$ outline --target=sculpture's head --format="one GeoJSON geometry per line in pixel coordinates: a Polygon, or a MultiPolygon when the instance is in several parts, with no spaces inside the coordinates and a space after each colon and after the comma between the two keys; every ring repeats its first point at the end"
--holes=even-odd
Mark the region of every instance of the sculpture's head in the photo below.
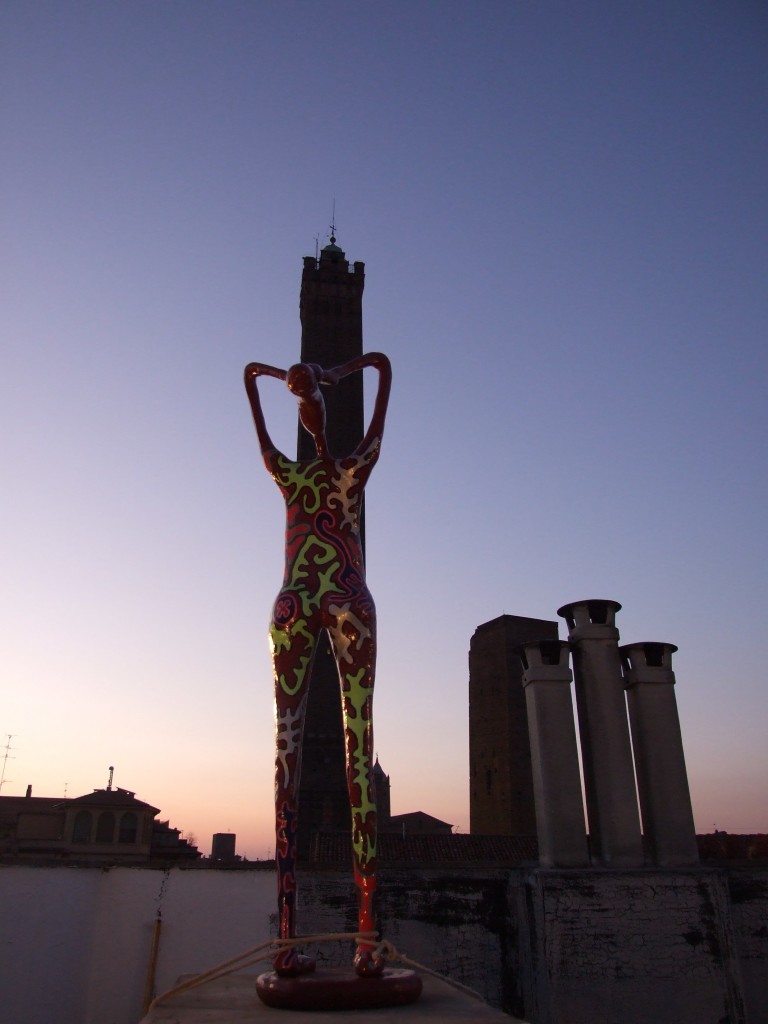
{"type": "Polygon", "coordinates": [[[312,366],[305,363],[299,363],[291,366],[286,375],[286,383],[290,391],[300,399],[305,398],[317,398],[323,401],[316,374],[312,366]]]}

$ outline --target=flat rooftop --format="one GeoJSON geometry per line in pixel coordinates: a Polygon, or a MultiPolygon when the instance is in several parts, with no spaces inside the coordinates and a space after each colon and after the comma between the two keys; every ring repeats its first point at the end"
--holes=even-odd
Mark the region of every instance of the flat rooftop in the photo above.
{"type": "Polygon", "coordinates": [[[316,1011],[311,1012],[272,1008],[265,1005],[258,998],[255,987],[255,974],[221,978],[179,995],[156,1007],[139,1024],[325,1024],[342,1022],[380,1024],[413,1024],[418,1021],[440,1021],[446,1024],[509,1023],[520,1020],[495,1009],[444,981],[426,974],[422,975],[423,989],[421,997],[411,1005],[372,1010],[316,1011]]]}

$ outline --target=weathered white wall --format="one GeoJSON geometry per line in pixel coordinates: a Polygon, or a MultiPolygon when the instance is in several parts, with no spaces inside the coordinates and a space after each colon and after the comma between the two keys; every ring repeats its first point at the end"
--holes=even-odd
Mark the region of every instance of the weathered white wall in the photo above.
{"type": "Polygon", "coordinates": [[[175,869],[169,872],[132,868],[82,868],[9,866],[0,868],[0,1024],[136,1024],[140,1017],[154,922],[160,905],[163,923],[157,970],[157,991],[169,989],[180,974],[202,971],[269,938],[275,899],[274,871],[231,872],[175,869]]]}

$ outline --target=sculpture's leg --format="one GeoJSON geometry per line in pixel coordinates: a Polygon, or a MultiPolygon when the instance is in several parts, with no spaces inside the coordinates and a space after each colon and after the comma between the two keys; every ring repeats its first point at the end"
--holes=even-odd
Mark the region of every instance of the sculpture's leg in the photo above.
{"type": "MultiPolygon", "coordinates": [[[[375,610],[369,594],[359,600],[331,608],[337,617],[334,627],[328,630],[333,642],[340,675],[346,745],[346,772],[351,812],[354,877],[358,906],[358,932],[377,932],[375,898],[376,890],[377,817],[372,767],[373,741],[372,705],[376,655],[375,610]]],[[[377,942],[373,939],[358,943],[354,961],[355,970],[361,976],[375,976],[382,972],[385,960],[372,954],[377,942]]]]}
{"type": "MultiPolygon", "coordinates": [[[[277,871],[279,938],[294,938],[296,933],[296,882],[295,873],[297,834],[298,796],[304,721],[311,665],[316,639],[309,631],[304,620],[297,620],[282,628],[273,624],[270,632],[275,684],[276,753],[275,764],[276,864],[277,871]]],[[[298,954],[294,947],[279,951],[273,963],[274,969],[281,975],[290,976],[315,969],[315,960],[298,954]]]]}
{"type": "MultiPolygon", "coordinates": [[[[354,873],[358,905],[358,932],[377,932],[376,915],[376,888],[375,857],[364,874],[355,862],[354,873]]],[[[369,941],[359,941],[353,961],[355,972],[362,977],[372,977],[381,974],[385,965],[384,957],[375,955],[376,938],[369,941]]]]}

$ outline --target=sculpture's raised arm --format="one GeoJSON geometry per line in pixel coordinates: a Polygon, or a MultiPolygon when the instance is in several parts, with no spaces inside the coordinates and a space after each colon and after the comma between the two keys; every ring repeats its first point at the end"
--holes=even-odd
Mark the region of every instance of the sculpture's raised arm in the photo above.
{"type": "Polygon", "coordinates": [[[370,352],[354,358],[345,364],[324,371],[324,383],[335,383],[354,372],[369,367],[375,368],[379,374],[379,384],[370,423],[363,439],[356,450],[356,454],[366,450],[374,438],[382,436],[385,422],[391,388],[392,376],[391,364],[387,356],[379,352],[370,352]]]}
{"type": "Polygon", "coordinates": [[[270,449],[274,449],[274,445],[268,432],[265,421],[257,385],[258,376],[270,376],[285,381],[288,371],[265,364],[251,362],[244,369],[244,381],[251,408],[259,442],[262,453],[270,449]]]}

